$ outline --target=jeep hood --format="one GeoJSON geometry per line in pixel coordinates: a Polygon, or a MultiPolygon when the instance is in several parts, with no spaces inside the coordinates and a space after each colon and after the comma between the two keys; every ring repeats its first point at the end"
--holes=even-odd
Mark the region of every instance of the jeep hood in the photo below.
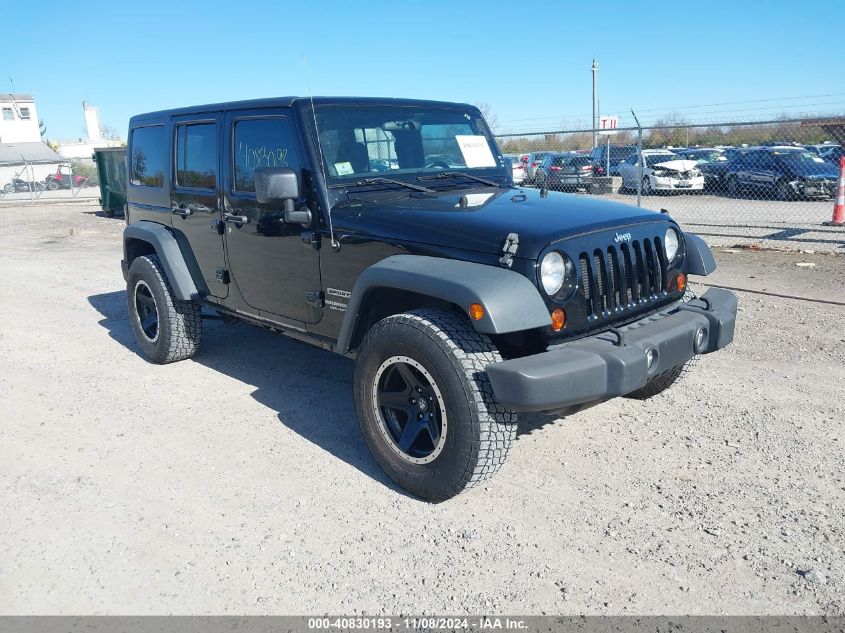
{"type": "Polygon", "coordinates": [[[542,196],[537,189],[510,190],[484,188],[471,190],[454,190],[433,195],[417,194],[401,197],[394,191],[364,197],[354,192],[349,194],[349,199],[334,207],[332,214],[335,227],[361,235],[390,241],[426,244],[448,248],[458,248],[491,254],[500,253],[509,233],[517,233],[519,237],[518,257],[535,259],[548,244],[580,234],[606,229],[618,229],[635,224],[665,221],[667,216],[651,210],[583,195],[552,192],[542,196]]]}

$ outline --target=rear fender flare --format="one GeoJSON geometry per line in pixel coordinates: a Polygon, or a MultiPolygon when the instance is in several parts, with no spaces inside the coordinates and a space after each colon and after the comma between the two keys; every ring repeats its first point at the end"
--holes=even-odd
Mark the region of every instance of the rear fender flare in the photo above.
{"type": "Polygon", "coordinates": [[[164,225],[142,220],[127,226],[123,234],[124,258],[127,268],[131,263],[128,259],[127,244],[132,240],[138,240],[149,243],[154,249],[164,268],[176,298],[182,300],[194,300],[199,298],[199,293],[189,270],[188,266],[176,240],[172,234],[164,225]]]}

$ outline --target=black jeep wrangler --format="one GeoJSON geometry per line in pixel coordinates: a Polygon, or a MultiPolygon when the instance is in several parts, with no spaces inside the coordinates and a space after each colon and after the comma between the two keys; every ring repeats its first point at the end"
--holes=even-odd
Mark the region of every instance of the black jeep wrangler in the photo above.
{"type": "Polygon", "coordinates": [[[252,323],[355,358],[353,395],[362,433],[376,460],[391,478],[412,493],[429,500],[444,500],[490,477],[504,461],[516,432],[516,411],[556,411],[621,395],[645,398],[669,388],[699,355],[720,349],[732,342],[737,303],[732,293],[713,288],[697,299],[687,292],[688,275],[708,275],[715,267],[711,252],[701,238],[683,233],[669,215],[588,197],[514,188],[511,170],[477,108],[464,104],[392,99],[332,98],[278,98],[177,109],[132,117],[129,130],[128,187],[123,267],[131,323],[143,352],[158,364],[191,358],[200,344],[203,314],[252,323]]]}

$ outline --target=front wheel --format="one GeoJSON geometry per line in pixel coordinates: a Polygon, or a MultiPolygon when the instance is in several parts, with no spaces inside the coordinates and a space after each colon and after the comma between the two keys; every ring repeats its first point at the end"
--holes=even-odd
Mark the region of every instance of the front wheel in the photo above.
{"type": "Polygon", "coordinates": [[[490,478],[504,462],[516,432],[516,415],[496,404],[486,372],[487,365],[501,360],[501,356],[487,337],[476,332],[465,316],[436,310],[421,309],[388,317],[378,322],[366,335],[358,353],[354,375],[354,399],[362,434],[376,461],[393,481],[416,496],[434,502],[443,501],[490,478]]]}
{"type": "Polygon", "coordinates": [[[651,181],[649,176],[644,176],[642,183],[641,195],[651,195],[652,191],[651,181]]]}
{"type": "Polygon", "coordinates": [[[778,199],[782,201],[790,201],[795,199],[795,193],[787,180],[782,180],[777,183],[776,188],[776,194],[778,199]]]}
{"type": "Polygon", "coordinates": [[[127,305],[132,328],[145,355],[155,362],[162,364],[190,358],[199,348],[202,330],[201,306],[196,302],[180,300],[175,298],[163,267],[157,255],[148,255],[136,258],[131,264],[127,281],[127,305]]]}

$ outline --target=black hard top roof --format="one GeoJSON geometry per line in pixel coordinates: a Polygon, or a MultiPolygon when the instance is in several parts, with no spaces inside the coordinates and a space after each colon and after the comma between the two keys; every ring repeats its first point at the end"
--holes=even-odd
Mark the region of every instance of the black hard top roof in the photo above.
{"type": "MultiPolygon", "coordinates": [[[[288,96],[226,102],[201,105],[164,110],[135,115],[130,120],[130,127],[136,122],[162,118],[166,116],[178,116],[187,114],[239,109],[257,109],[269,107],[284,107],[296,104],[308,105],[312,101],[311,97],[288,96]]],[[[438,107],[475,108],[475,106],[463,103],[413,99],[397,98],[363,97],[331,97],[322,96],[313,98],[314,105],[372,105],[395,106],[402,105],[428,107],[438,107]]]]}

